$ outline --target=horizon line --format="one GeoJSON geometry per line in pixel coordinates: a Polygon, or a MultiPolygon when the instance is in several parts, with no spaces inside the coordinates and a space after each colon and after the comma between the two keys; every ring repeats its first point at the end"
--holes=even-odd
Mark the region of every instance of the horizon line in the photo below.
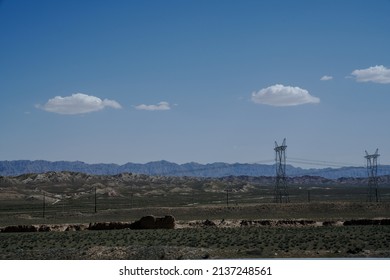
{"type": "MultiPolygon", "coordinates": [[[[114,163],[100,162],[92,163],[80,160],[56,160],[34,159],[35,160],[27,159],[20,159],[12,160],[6,159],[8,160],[0,160],[0,162],[40,162],[56,163],[60,162],[75,163],[79,163],[89,165],[112,165],[123,166],[127,164],[147,165],[153,163],[165,162],[181,166],[189,164],[208,165],[218,164],[235,165],[237,164],[242,165],[259,165],[274,166],[276,163],[272,160],[265,160],[253,162],[228,162],[218,161],[206,163],[201,163],[194,161],[190,161],[183,163],[178,163],[171,161],[162,159],[160,160],[154,160],[142,163],[143,162],[133,162],[129,161],[122,164],[118,163],[114,163]]],[[[292,163],[286,162],[286,166],[291,166],[295,168],[308,169],[324,169],[329,168],[333,169],[346,168],[366,168],[366,166],[361,164],[348,163],[342,164],[344,163],[328,162],[324,161],[304,160],[300,161],[292,160],[292,163]],[[299,165],[308,165],[312,167],[304,168],[299,165]],[[295,162],[298,165],[294,165],[295,162]]],[[[386,166],[390,165],[390,164],[378,164],[378,166],[386,166]]]]}

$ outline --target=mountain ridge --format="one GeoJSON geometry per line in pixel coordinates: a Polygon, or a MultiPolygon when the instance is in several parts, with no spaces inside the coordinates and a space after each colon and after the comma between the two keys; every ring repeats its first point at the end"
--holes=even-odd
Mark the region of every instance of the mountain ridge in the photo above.
{"type": "MultiPolygon", "coordinates": [[[[32,161],[28,160],[16,160],[12,161],[0,161],[0,176],[16,176],[31,173],[43,173],[53,171],[64,171],[79,172],[94,175],[114,175],[124,173],[132,173],[150,175],[179,176],[200,177],[250,176],[275,176],[275,165],[260,164],[256,163],[251,164],[247,163],[229,163],[219,162],[204,164],[193,162],[178,164],[164,160],[158,161],[154,161],[143,164],[129,162],[122,165],[111,163],[108,164],[104,163],[90,164],[80,161],[54,161],[36,160],[32,161]]],[[[286,174],[288,177],[303,176],[319,176],[324,178],[335,179],[345,177],[367,177],[367,169],[364,167],[317,168],[304,169],[300,167],[295,167],[291,165],[286,165],[286,174]]],[[[378,167],[378,176],[386,175],[390,175],[390,165],[382,165],[378,167]]]]}

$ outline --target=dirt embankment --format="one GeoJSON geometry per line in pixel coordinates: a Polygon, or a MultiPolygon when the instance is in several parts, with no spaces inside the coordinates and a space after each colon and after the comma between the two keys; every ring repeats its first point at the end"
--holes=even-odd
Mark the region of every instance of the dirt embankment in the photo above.
{"type": "Polygon", "coordinates": [[[213,227],[217,228],[236,227],[308,227],[331,226],[390,226],[390,219],[360,219],[341,221],[325,221],[303,220],[298,219],[296,220],[227,220],[215,221],[209,220],[185,222],[177,222],[173,216],[158,217],[150,216],[146,216],[135,222],[101,222],[86,224],[74,224],[52,225],[26,225],[8,226],[0,229],[0,232],[6,233],[9,232],[38,232],[61,231],[103,230],[108,230],[129,229],[133,230],[150,229],[169,229],[192,228],[204,228],[213,227]]]}
{"type": "Polygon", "coordinates": [[[150,216],[146,216],[135,222],[99,222],[87,224],[75,224],[53,225],[15,225],[0,228],[0,232],[37,232],[60,231],[70,231],[93,230],[111,230],[126,229],[126,228],[134,230],[145,229],[175,229],[175,218],[172,216],[158,217],[150,216]]]}

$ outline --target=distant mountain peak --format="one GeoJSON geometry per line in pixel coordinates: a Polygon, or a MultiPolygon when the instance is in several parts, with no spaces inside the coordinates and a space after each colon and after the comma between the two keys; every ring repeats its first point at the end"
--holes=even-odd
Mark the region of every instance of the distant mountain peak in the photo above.
{"type": "MultiPolygon", "coordinates": [[[[127,163],[122,165],[114,164],[89,164],[79,161],[57,161],[53,162],[42,160],[31,161],[27,160],[17,160],[13,161],[0,161],[0,176],[16,176],[29,173],[43,173],[51,171],[62,171],[79,172],[94,175],[114,175],[122,173],[130,173],[150,175],[177,176],[208,177],[247,176],[275,176],[275,165],[240,163],[230,163],[218,162],[203,164],[192,162],[182,164],[178,164],[164,160],[149,162],[144,164],[134,163],[127,163]]],[[[307,169],[287,165],[287,177],[304,176],[317,176],[330,179],[335,179],[343,177],[367,177],[367,172],[365,167],[358,167],[325,168],[319,169],[312,168],[307,169]]],[[[378,176],[390,174],[390,166],[384,165],[378,166],[378,176]]]]}

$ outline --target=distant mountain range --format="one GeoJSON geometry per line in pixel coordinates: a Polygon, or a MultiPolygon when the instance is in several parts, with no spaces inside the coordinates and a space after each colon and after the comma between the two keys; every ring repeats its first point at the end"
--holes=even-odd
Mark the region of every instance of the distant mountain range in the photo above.
{"type": "MultiPolygon", "coordinates": [[[[143,164],[131,163],[127,163],[123,165],[111,164],[89,164],[78,161],[73,162],[67,161],[57,161],[53,162],[40,160],[35,161],[21,160],[15,161],[0,161],[0,176],[16,176],[29,173],[43,173],[51,171],[64,171],[79,172],[94,175],[113,175],[123,173],[132,173],[150,175],[177,176],[206,177],[247,176],[275,176],[275,165],[235,163],[231,164],[225,163],[221,163],[201,164],[192,162],[183,164],[178,164],[166,161],[156,161],[143,164]]],[[[363,167],[343,167],[339,168],[305,169],[288,165],[286,167],[286,173],[288,177],[305,176],[318,176],[330,179],[335,179],[345,177],[352,177],[354,178],[367,177],[367,170],[363,167]]],[[[378,176],[390,175],[390,165],[382,165],[378,167],[378,176]]]]}

